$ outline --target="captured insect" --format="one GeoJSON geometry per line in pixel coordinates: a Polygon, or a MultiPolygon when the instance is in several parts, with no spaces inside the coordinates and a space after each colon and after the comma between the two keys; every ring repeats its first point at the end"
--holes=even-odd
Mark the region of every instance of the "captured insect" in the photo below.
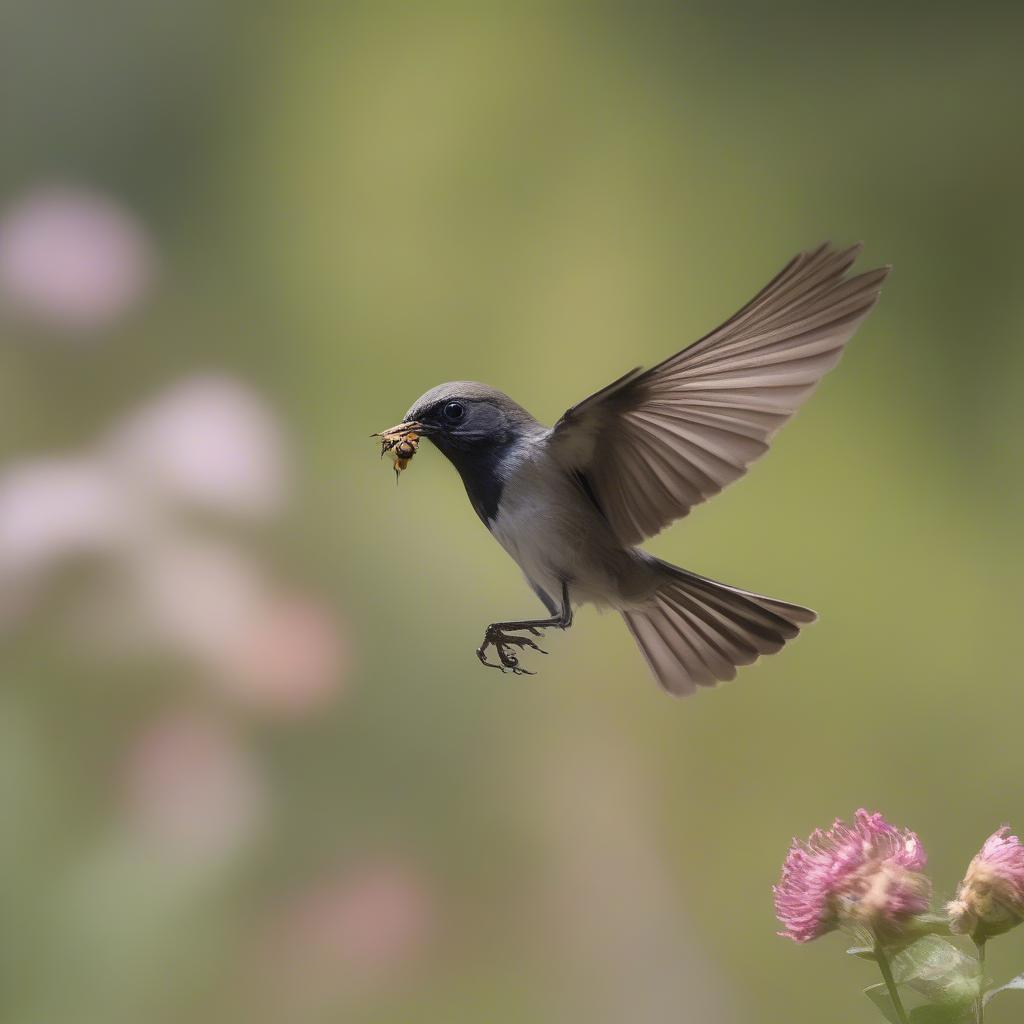
{"type": "Polygon", "coordinates": [[[401,472],[405,470],[418,449],[420,435],[414,430],[406,429],[413,424],[402,424],[397,428],[378,434],[371,435],[381,438],[381,458],[387,453],[391,456],[396,477],[396,482],[401,472]]]}

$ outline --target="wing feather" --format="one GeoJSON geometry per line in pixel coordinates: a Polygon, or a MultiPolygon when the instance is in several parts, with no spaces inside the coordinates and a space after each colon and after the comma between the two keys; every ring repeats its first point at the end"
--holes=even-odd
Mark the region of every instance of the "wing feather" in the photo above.
{"type": "MultiPolygon", "coordinates": [[[[585,473],[598,502],[620,540],[631,545],[655,533],[738,478],[766,451],[775,432],[788,420],[842,355],[842,350],[875,303],[889,268],[880,268],[852,277],[846,276],[861,249],[859,245],[840,251],[826,244],[796,256],[750,302],[714,331],[648,370],[634,369],[567,411],[552,432],[552,449],[568,469],[585,473]]],[[[657,635],[651,643],[679,652],[680,640],[657,635]]],[[[701,643],[709,643],[711,625],[704,621],[701,643]]],[[[689,607],[678,612],[688,622],[698,612],[689,607]]],[[[691,650],[685,657],[715,656],[702,646],[703,655],[691,650]]]]}

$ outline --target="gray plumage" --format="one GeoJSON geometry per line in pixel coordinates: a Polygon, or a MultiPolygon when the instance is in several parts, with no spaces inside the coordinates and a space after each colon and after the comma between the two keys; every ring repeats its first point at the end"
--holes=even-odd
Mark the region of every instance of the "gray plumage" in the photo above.
{"type": "Polygon", "coordinates": [[[657,680],[669,692],[681,695],[735,676],[736,668],[779,649],[816,615],[808,609],[730,587],[659,561],[634,546],[741,476],[840,358],[843,348],[874,305],[888,268],[847,277],[860,246],[838,251],[826,245],[797,256],[728,322],[646,372],[637,368],[568,410],[553,428],[545,428],[507,395],[473,381],[443,384],[420,397],[405,418],[439,447],[460,472],[474,508],[499,542],[516,560],[553,619],[493,624],[478,654],[486,665],[487,646],[495,646],[502,667],[522,671],[507,645],[536,646],[512,632],[569,625],[573,607],[587,602],[620,610],[657,680]]]}

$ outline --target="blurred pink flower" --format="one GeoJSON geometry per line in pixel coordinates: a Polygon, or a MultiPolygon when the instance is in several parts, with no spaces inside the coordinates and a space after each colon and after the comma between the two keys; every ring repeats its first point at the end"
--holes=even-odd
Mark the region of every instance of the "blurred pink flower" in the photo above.
{"type": "Polygon", "coordinates": [[[269,592],[267,581],[258,563],[243,549],[222,540],[190,538],[169,534],[159,536],[147,546],[136,552],[133,568],[142,617],[150,623],[154,641],[160,647],[179,652],[205,667],[219,669],[230,652],[235,650],[241,638],[251,635],[251,624],[260,616],[269,592]]]}
{"type": "Polygon", "coordinates": [[[323,704],[342,682],[347,650],[338,626],[326,607],[299,593],[283,591],[266,575],[259,562],[244,549],[221,540],[165,535],[137,553],[133,564],[136,628],[147,635],[157,651],[168,651],[188,659],[223,692],[247,707],[263,712],[286,715],[301,714],[323,704]]]}
{"type": "Polygon", "coordinates": [[[225,727],[210,719],[191,712],[170,712],[144,730],[137,739],[124,771],[127,819],[140,836],[153,842],[156,848],[173,859],[192,861],[214,861],[234,852],[255,834],[264,812],[264,791],[253,760],[225,727]]]}
{"type": "Polygon", "coordinates": [[[38,458],[13,465],[0,476],[0,576],[6,580],[19,579],[46,571],[63,558],[109,549],[125,528],[126,512],[116,483],[99,460],[86,457],[38,458]]]}
{"type": "Polygon", "coordinates": [[[145,486],[158,497],[237,516],[261,518],[277,512],[284,501],[285,483],[283,443],[279,423],[266,404],[244,384],[228,376],[210,375],[188,379],[143,406],[112,433],[108,451],[130,481],[145,486]]]}
{"type": "Polygon", "coordinates": [[[376,974],[403,964],[422,947],[433,925],[431,901],[423,881],[413,869],[399,863],[379,862],[319,883],[297,897],[286,911],[281,932],[284,956],[290,963],[334,972],[339,969],[349,971],[354,979],[363,979],[368,972],[376,974]]]}
{"type": "Polygon", "coordinates": [[[981,941],[1009,930],[1024,921],[1024,847],[1018,837],[1010,834],[1009,826],[1003,826],[988,838],[979,853],[973,858],[959,887],[956,899],[947,904],[951,928],[954,932],[973,935],[981,941]]]}
{"type": "Polygon", "coordinates": [[[907,917],[927,911],[931,886],[920,872],[926,864],[926,854],[916,833],[891,826],[882,816],[859,809],[852,827],[837,819],[828,831],[816,830],[805,844],[795,839],[784,864],[780,882],[774,889],[776,915],[786,930],[780,934],[800,942],[810,941],[845,924],[860,924],[882,934],[897,930],[907,917]]]}
{"type": "Polygon", "coordinates": [[[150,242],[137,220],[109,199],[80,189],[46,188],[32,193],[7,210],[0,223],[0,300],[17,311],[52,326],[68,329],[92,330],[108,326],[140,301],[151,282],[155,263],[150,242]]]}
{"type": "Polygon", "coordinates": [[[336,621],[325,607],[302,595],[286,594],[271,597],[225,649],[220,671],[223,686],[234,696],[259,710],[286,715],[300,714],[322,705],[341,683],[347,660],[347,647],[336,621]]]}

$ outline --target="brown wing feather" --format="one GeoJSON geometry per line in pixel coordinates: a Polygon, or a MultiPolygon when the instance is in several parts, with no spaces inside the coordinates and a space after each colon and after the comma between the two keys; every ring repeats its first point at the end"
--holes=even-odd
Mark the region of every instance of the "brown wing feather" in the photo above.
{"type": "Polygon", "coordinates": [[[667,578],[650,605],[621,612],[659,683],[669,692],[681,696],[693,693],[698,686],[709,686],[735,677],[737,667],[753,663],[759,656],[775,653],[798,634],[802,626],[815,620],[815,613],[805,608],[737,589],[666,565],[667,578]]]}
{"type": "Polygon", "coordinates": [[[653,534],[742,475],[750,464],[767,450],[772,435],[789,419],[841,356],[843,348],[875,303],[888,267],[846,277],[861,247],[837,250],[825,245],[797,256],[743,308],[713,332],[649,370],[632,371],[570,409],[555,426],[552,449],[570,468],[583,471],[613,529],[624,543],[634,544],[653,534]]]}

